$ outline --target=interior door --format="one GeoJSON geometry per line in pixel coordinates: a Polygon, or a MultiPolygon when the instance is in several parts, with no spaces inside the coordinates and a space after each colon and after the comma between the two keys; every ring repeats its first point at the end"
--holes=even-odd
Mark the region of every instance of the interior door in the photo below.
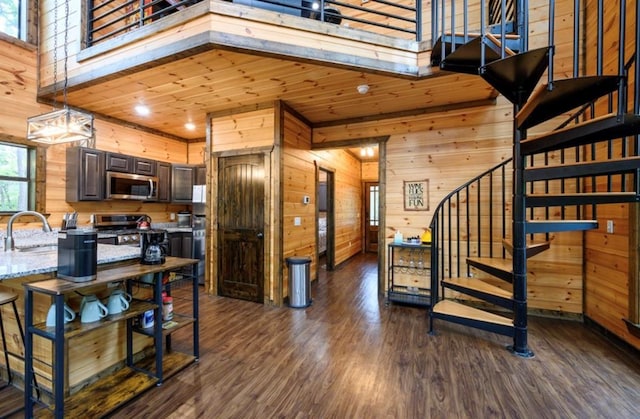
{"type": "Polygon", "coordinates": [[[219,227],[219,268],[218,287],[220,295],[258,302],[264,302],[263,248],[264,222],[264,157],[259,154],[220,158],[218,183],[219,195],[218,205],[219,227]]]}
{"type": "Polygon", "coordinates": [[[365,182],[365,199],[364,208],[365,214],[364,218],[365,222],[365,250],[368,252],[377,252],[378,250],[379,213],[379,182],[365,182]]]}

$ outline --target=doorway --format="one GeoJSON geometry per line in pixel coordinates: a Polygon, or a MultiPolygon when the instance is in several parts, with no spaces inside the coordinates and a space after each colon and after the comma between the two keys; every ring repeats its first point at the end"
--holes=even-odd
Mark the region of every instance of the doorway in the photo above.
{"type": "Polygon", "coordinates": [[[364,187],[364,222],[365,252],[378,252],[378,238],[380,218],[379,210],[380,199],[379,182],[365,182],[364,187]]]}
{"type": "Polygon", "coordinates": [[[218,243],[220,243],[218,263],[218,285],[219,295],[262,303],[264,302],[264,258],[263,254],[264,244],[264,219],[265,197],[264,155],[253,154],[220,158],[218,176],[218,243]]]}
{"type": "Polygon", "coordinates": [[[334,198],[335,194],[334,185],[334,179],[335,175],[333,171],[323,168],[319,168],[317,172],[317,212],[316,216],[317,224],[317,238],[316,240],[318,252],[318,267],[323,267],[327,270],[333,270],[335,267],[335,239],[334,228],[335,224],[334,207],[334,198]]]}

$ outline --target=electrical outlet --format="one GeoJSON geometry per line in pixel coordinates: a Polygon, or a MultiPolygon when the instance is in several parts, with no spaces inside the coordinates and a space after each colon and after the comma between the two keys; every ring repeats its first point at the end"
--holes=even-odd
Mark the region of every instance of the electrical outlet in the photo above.
{"type": "Polygon", "coordinates": [[[171,214],[170,212],[170,220],[173,221],[176,219],[176,214],[172,212],[171,214]]]}
{"type": "Polygon", "coordinates": [[[294,220],[294,225],[296,226],[300,226],[301,224],[301,218],[299,217],[295,217],[294,220]]]}
{"type": "Polygon", "coordinates": [[[612,234],[614,233],[614,224],[613,220],[607,220],[606,227],[606,229],[607,233],[612,234]]]}

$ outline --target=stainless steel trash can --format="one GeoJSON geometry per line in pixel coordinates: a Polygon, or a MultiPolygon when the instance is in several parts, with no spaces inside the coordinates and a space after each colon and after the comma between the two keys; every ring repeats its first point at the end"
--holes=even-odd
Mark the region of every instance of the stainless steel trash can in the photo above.
{"type": "Polygon", "coordinates": [[[289,306],[295,308],[302,308],[307,307],[311,304],[310,281],[310,268],[311,258],[307,257],[290,257],[285,259],[288,267],[289,287],[289,306]]]}

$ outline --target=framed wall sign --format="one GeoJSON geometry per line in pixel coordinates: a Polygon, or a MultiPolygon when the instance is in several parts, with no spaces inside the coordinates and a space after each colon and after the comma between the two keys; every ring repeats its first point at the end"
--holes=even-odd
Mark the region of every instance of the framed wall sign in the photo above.
{"type": "Polygon", "coordinates": [[[404,211],[425,211],[429,210],[428,188],[429,180],[418,180],[416,181],[404,181],[403,193],[404,199],[404,211]]]}

